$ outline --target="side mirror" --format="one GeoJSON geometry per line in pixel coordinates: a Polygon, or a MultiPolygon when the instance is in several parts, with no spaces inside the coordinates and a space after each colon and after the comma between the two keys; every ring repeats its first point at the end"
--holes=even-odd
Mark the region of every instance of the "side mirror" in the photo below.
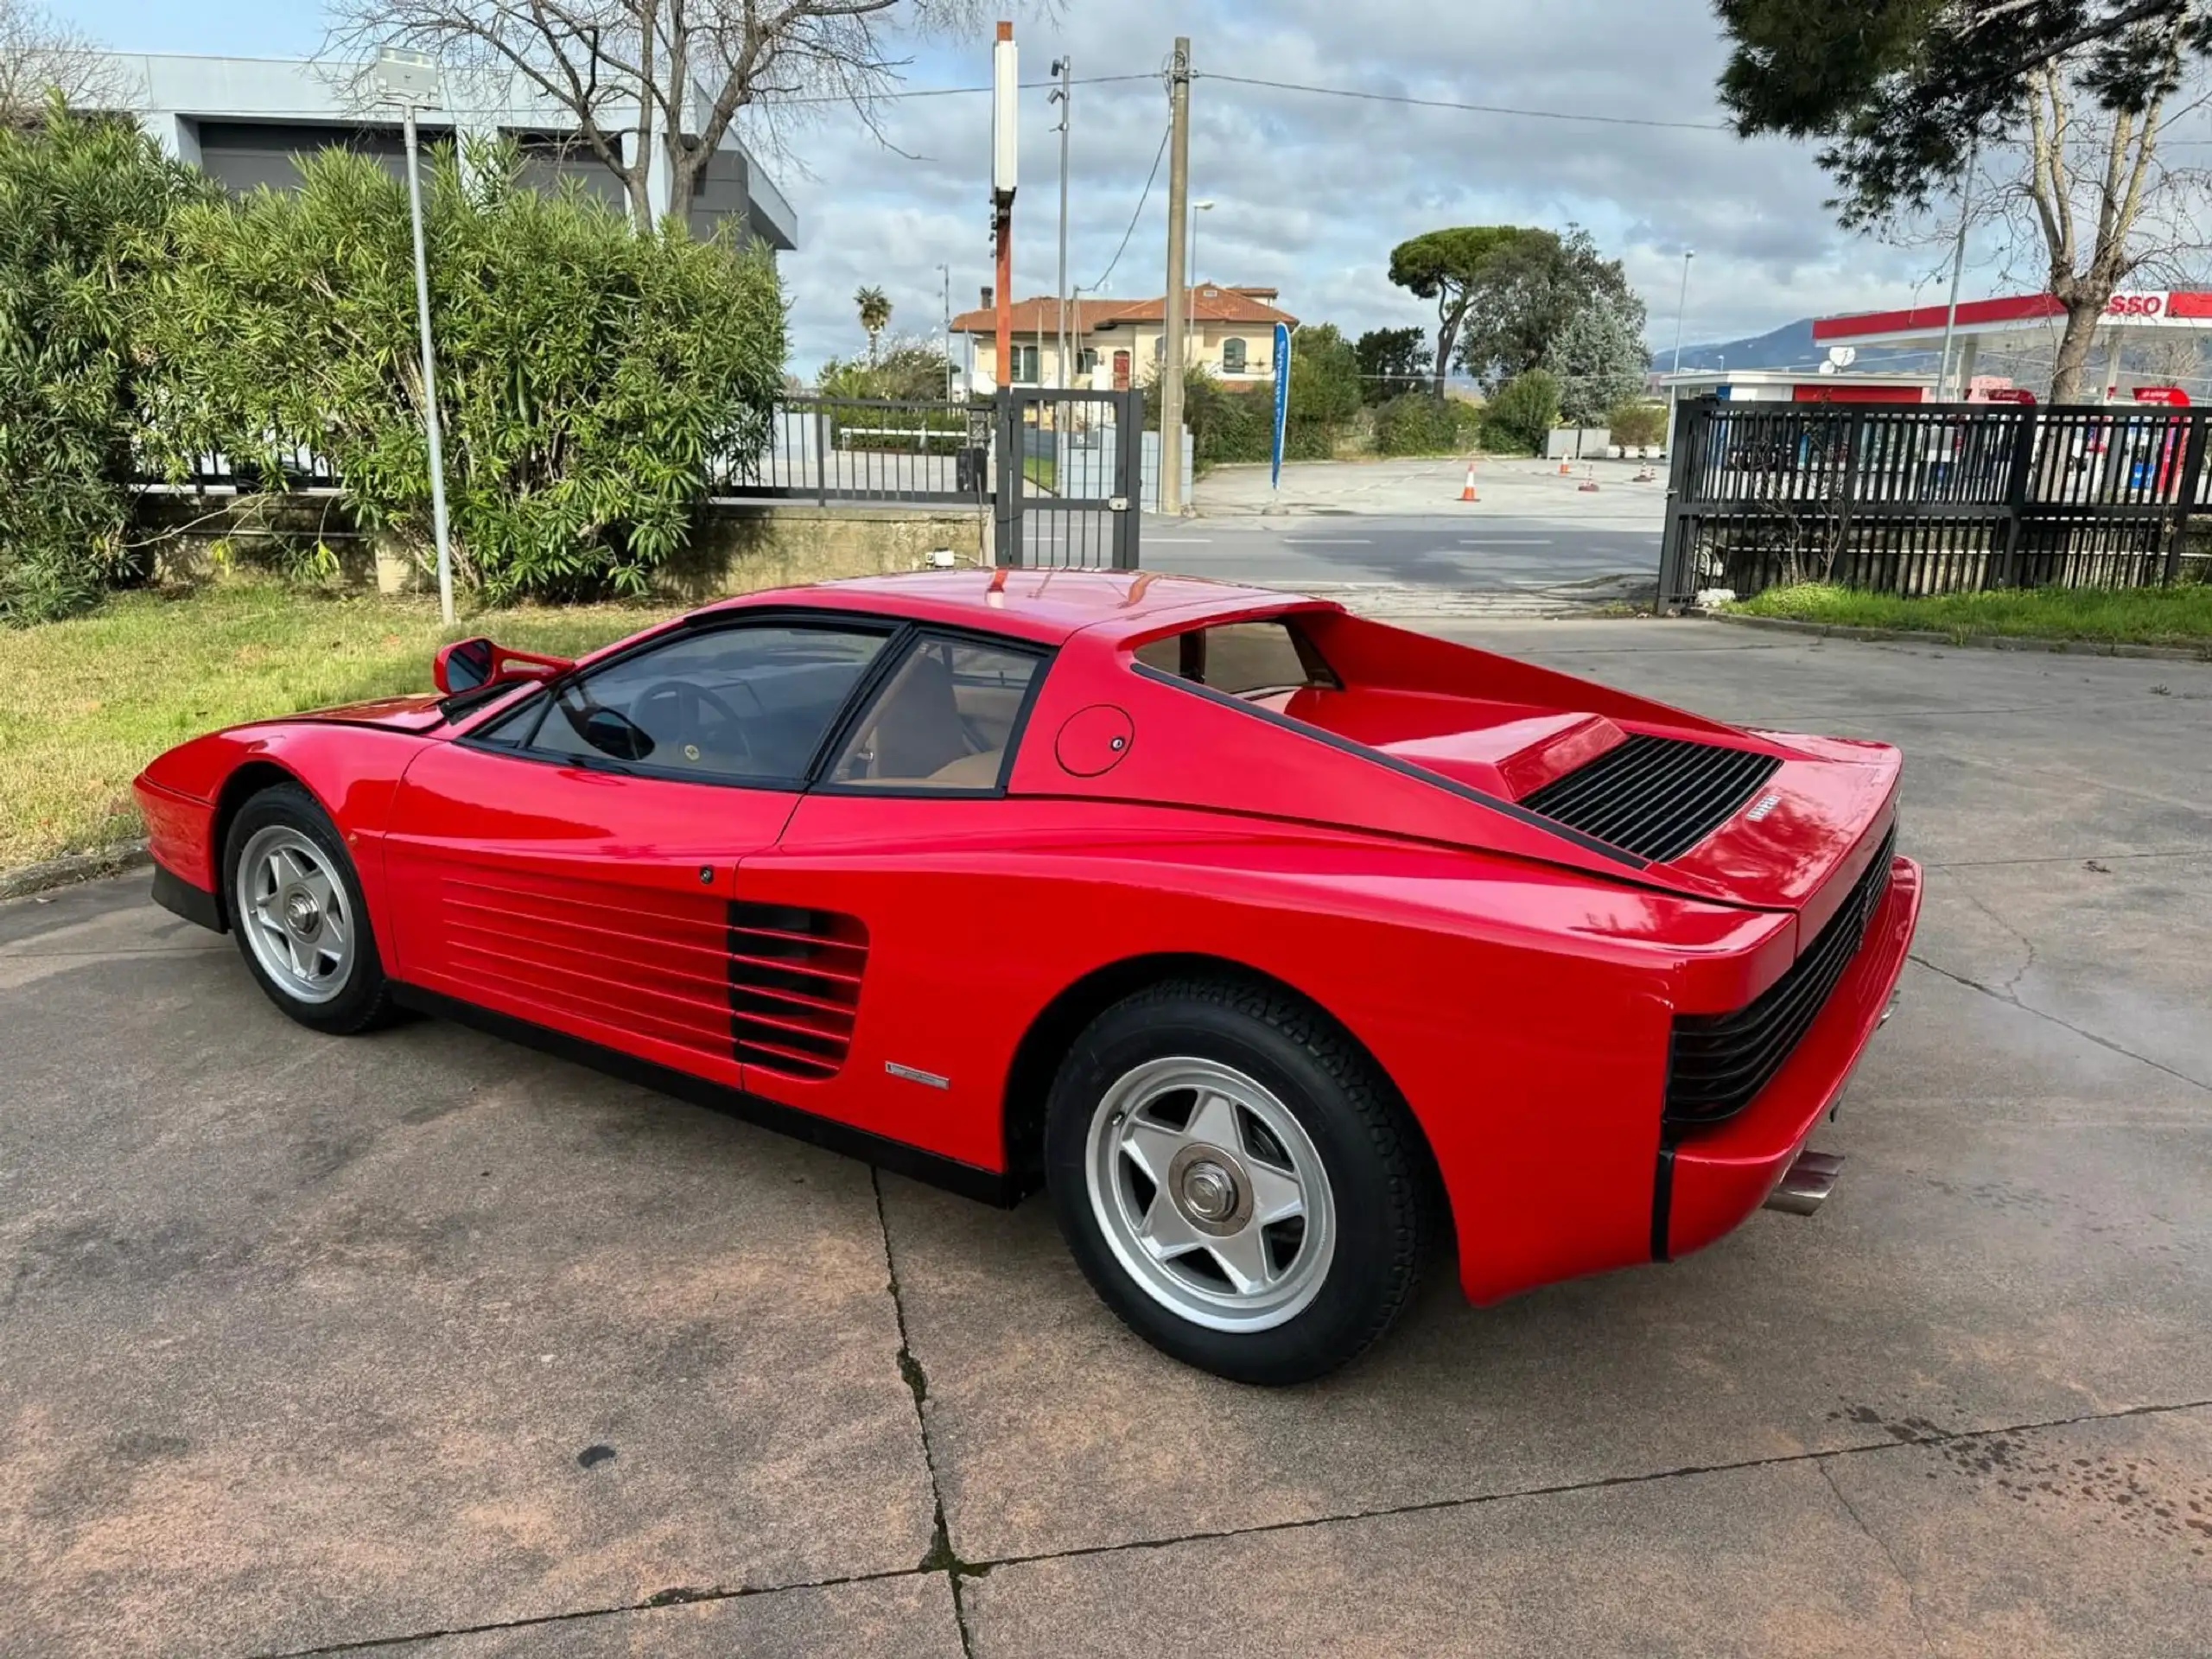
{"type": "Polygon", "coordinates": [[[498,652],[493,642],[487,637],[477,637],[450,644],[440,651],[434,664],[434,680],[440,692],[448,696],[478,688],[492,678],[498,652]]]}
{"type": "Polygon", "coordinates": [[[573,667],[571,659],[502,647],[486,637],[477,637],[449,644],[439,652],[434,662],[434,681],[442,695],[452,696],[498,682],[548,679],[573,667]]]}

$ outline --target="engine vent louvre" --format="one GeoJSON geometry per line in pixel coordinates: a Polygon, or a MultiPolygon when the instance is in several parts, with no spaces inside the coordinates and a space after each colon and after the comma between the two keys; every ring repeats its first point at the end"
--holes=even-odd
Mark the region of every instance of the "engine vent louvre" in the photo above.
{"type": "Polygon", "coordinates": [[[1672,737],[1637,734],[1522,798],[1520,804],[1590,836],[1655,861],[1670,861],[1701,842],[1745,803],[1781,765],[1778,759],[1764,753],[1672,737]]]}
{"type": "Polygon", "coordinates": [[[1864,939],[1866,927],[1887,891],[1897,832],[1893,823],[1877,853],[1842,906],[1812,943],[1772,986],[1744,1008],[1722,1015],[1678,1015],[1674,1021],[1663,1119],[1670,1126],[1688,1127],[1720,1121],[1747,1105],[1777,1072],[1821,1011],[1864,939]]]}
{"type": "Polygon", "coordinates": [[[858,918],[831,912],[735,901],[728,905],[728,947],[732,1035],[740,1063],[799,1079],[819,1080],[836,1076],[849,1052],[868,955],[867,930],[858,918]]]}

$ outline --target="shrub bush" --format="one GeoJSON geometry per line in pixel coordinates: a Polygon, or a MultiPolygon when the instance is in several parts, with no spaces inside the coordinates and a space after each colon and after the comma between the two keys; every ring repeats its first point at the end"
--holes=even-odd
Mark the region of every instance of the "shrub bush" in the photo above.
{"type": "Polygon", "coordinates": [[[1479,423],[1481,410],[1459,399],[1438,397],[1427,391],[1406,392],[1382,404],[1375,412],[1375,447],[1377,454],[1387,456],[1448,454],[1462,449],[1479,423]]]}
{"type": "MultiPolygon", "coordinates": [[[[550,195],[520,188],[513,148],[485,145],[461,168],[449,149],[435,154],[424,205],[456,570],[493,601],[645,591],[652,571],[684,546],[714,460],[764,448],[785,353],[785,308],[772,263],[722,240],[692,242],[677,227],[639,234],[624,214],[572,189],[550,195]]],[[[142,335],[158,364],[160,409],[149,448],[174,473],[210,448],[275,480],[302,448],[330,458],[357,519],[426,549],[431,520],[405,187],[368,158],[332,149],[305,162],[299,191],[185,207],[171,220],[179,257],[148,281],[142,335]]]]}
{"type": "Polygon", "coordinates": [[[1612,442],[1625,446],[1649,446],[1665,442],[1667,409],[1663,404],[1629,398],[1615,404],[1606,416],[1612,442]]]}
{"type": "Polygon", "coordinates": [[[144,379],[142,353],[134,337],[134,296],[149,265],[166,257],[162,228],[180,202],[208,198],[211,188],[193,171],[167,159],[135,124],[69,115],[57,103],[37,129],[0,128],[0,624],[23,625],[86,607],[133,563],[124,540],[132,430],[139,417],[144,379]]]}
{"type": "Polygon", "coordinates": [[[1486,448],[1531,454],[1541,449],[1545,435],[1556,423],[1560,410],[1560,390],[1557,379],[1545,370],[1530,369],[1503,383],[1483,410],[1483,433],[1486,448]]]}

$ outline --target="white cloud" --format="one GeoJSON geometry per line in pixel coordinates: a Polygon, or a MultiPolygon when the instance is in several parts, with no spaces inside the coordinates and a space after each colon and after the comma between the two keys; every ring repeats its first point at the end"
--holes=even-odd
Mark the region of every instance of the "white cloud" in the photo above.
{"type": "MultiPolygon", "coordinates": [[[[1024,78],[1041,79],[1056,53],[1071,52],[1079,76],[1156,73],[1179,31],[1192,39],[1192,195],[1218,203],[1198,224],[1198,273],[1211,281],[1275,283],[1293,312],[1350,329],[1426,321],[1430,308],[1387,282],[1388,251],[1402,238],[1442,225],[1493,222],[1586,225],[1646,295],[1654,346],[1671,344],[1681,248],[1697,249],[1685,334],[1693,341],[1757,332],[1808,314],[1908,302],[1936,258],[1845,235],[1821,204],[1827,188],[1807,147],[1707,131],[1538,120],[1339,99],[1235,84],[1220,76],[1308,83],[1467,102],[1701,124],[1721,119],[1712,91],[1725,49],[1704,7],[1595,0],[1435,4],[1433,0],[1066,0],[1060,19],[1022,23],[1024,78]]],[[[849,296],[861,283],[882,283],[895,302],[894,328],[934,328],[940,314],[938,264],[950,266],[954,309],[970,308],[990,275],[985,186],[988,100],[972,97],[912,99],[888,107],[887,137],[913,161],[877,146],[849,118],[825,122],[798,140],[810,176],[785,181],[802,215],[801,251],[785,258],[798,368],[861,343],[849,296]]],[[[1076,88],[1071,194],[1071,282],[1090,283],[1113,257],[1166,120],[1164,86],[1147,79],[1076,88]]],[[[1055,117],[1042,89],[1026,92],[1014,286],[1021,295],[1052,290],[1057,213],[1055,117]]],[[[1158,293],[1164,284],[1165,168],[1111,284],[1116,294],[1158,293]]],[[[988,78],[988,42],[981,34],[971,45],[936,47],[918,56],[908,85],[977,84],[988,78]]]]}

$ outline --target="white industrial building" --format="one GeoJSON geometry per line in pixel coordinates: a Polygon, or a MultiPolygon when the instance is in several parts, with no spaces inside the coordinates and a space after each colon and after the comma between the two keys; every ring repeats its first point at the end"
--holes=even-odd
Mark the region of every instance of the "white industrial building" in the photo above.
{"type": "MultiPolygon", "coordinates": [[[[289,59],[113,54],[118,82],[131,88],[132,113],[168,153],[197,165],[232,192],[296,184],[295,156],[335,144],[372,156],[397,170],[403,153],[399,112],[378,104],[362,64],[289,59]]],[[[618,207],[627,206],[621,182],[577,137],[573,118],[557,105],[518,82],[450,72],[445,78],[445,108],[425,110],[417,119],[426,141],[475,134],[512,137],[524,149],[527,178],[543,186],[569,176],[618,207]]],[[[716,147],[691,205],[688,221],[695,235],[704,236],[731,222],[742,236],[783,251],[797,246],[798,216],[776,185],[733,135],[716,147]]],[[[656,143],[648,188],[664,208],[668,200],[667,168],[656,143]]]]}

